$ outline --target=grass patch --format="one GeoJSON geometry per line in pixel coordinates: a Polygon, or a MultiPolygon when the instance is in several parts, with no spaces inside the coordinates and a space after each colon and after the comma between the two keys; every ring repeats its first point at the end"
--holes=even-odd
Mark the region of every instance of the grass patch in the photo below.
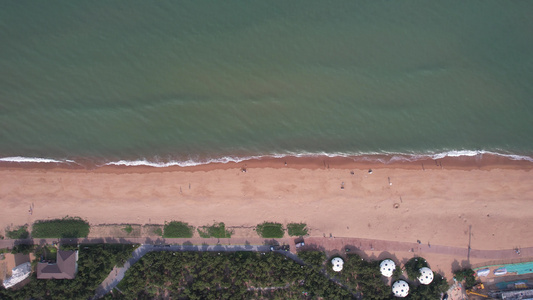
{"type": "Polygon", "coordinates": [[[25,226],[21,226],[17,229],[9,231],[6,231],[6,236],[10,239],[25,239],[29,238],[29,233],[27,229],[27,225],[23,225],[25,226]]]}
{"type": "Polygon", "coordinates": [[[163,236],[163,230],[160,228],[155,228],[153,231],[154,234],[159,236],[163,236]]]}
{"type": "Polygon", "coordinates": [[[33,228],[31,234],[33,238],[72,238],[87,237],[89,233],[89,229],[90,227],[88,223],[80,218],[66,217],[62,219],[47,220],[45,221],[38,221],[33,224],[33,228]]]}
{"type": "Polygon", "coordinates": [[[233,230],[226,230],[225,226],[226,225],[222,222],[218,223],[215,223],[211,226],[203,226],[202,228],[198,228],[197,230],[199,234],[202,238],[208,238],[212,237],[219,238],[230,238],[233,233],[234,233],[233,230]]]}
{"type": "Polygon", "coordinates": [[[52,246],[46,246],[43,248],[43,252],[42,254],[44,259],[48,261],[57,261],[57,248],[52,246]]]}
{"type": "Polygon", "coordinates": [[[164,230],[162,234],[163,237],[168,238],[191,238],[193,235],[194,226],[187,225],[189,224],[188,223],[176,221],[171,221],[173,222],[165,223],[164,230]]]}
{"type": "Polygon", "coordinates": [[[121,229],[123,230],[128,234],[130,234],[133,230],[132,226],[130,225],[128,225],[123,228],[121,229]]]}
{"type": "Polygon", "coordinates": [[[279,223],[269,222],[265,222],[257,225],[256,230],[259,236],[263,237],[264,238],[281,238],[283,237],[285,232],[284,231],[283,225],[279,223]]]}
{"type": "Polygon", "coordinates": [[[305,223],[289,223],[287,226],[287,228],[289,236],[304,236],[308,234],[308,230],[305,223]]]}

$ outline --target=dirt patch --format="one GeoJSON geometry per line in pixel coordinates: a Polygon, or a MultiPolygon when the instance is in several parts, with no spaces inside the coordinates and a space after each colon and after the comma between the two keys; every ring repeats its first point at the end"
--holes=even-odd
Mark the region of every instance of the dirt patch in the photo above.
{"type": "Polygon", "coordinates": [[[92,225],[90,231],[88,238],[93,238],[110,237],[119,238],[125,238],[142,237],[142,225],[138,224],[102,224],[100,225],[92,225]]]}
{"type": "Polygon", "coordinates": [[[146,224],[142,226],[141,235],[144,237],[161,237],[162,235],[164,226],[163,225],[153,224],[146,224]]]}
{"type": "MultiPolygon", "coordinates": [[[[232,236],[238,237],[249,238],[257,238],[258,236],[256,231],[255,230],[255,226],[251,227],[241,226],[236,226],[232,227],[228,226],[229,227],[225,227],[229,230],[232,230],[233,232],[232,236]]],[[[195,235],[197,235],[197,232],[195,232],[195,235]]]]}

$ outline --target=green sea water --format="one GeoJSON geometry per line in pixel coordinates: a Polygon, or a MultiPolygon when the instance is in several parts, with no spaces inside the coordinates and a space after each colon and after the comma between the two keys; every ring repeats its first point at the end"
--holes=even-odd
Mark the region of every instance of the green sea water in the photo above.
{"type": "Polygon", "coordinates": [[[0,158],[27,157],[61,159],[180,161],[268,155],[301,154],[441,153],[452,151],[484,151],[533,156],[533,1],[149,1],[5,1],[0,3],[0,158]]]}

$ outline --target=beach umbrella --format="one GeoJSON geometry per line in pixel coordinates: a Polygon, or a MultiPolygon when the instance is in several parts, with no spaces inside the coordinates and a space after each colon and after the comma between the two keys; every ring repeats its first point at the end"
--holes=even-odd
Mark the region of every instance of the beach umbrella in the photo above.
{"type": "Polygon", "coordinates": [[[395,265],[394,261],[393,261],[389,259],[386,259],[381,262],[380,267],[381,274],[386,277],[391,277],[396,266],[395,265]]]}
{"type": "Polygon", "coordinates": [[[393,283],[392,289],[394,296],[398,297],[402,297],[402,298],[407,296],[409,292],[409,287],[408,283],[403,280],[399,280],[393,283]]]}
{"type": "Polygon", "coordinates": [[[426,285],[430,284],[433,280],[434,275],[431,269],[427,267],[424,267],[419,270],[420,274],[420,275],[418,278],[419,282],[422,284],[426,285]]]}
{"type": "Polygon", "coordinates": [[[340,272],[343,268],[343,262],[342,258],[338,257],[336,257],[332,259],[331,262],[333,266],[333,271],[338,272],[340,272]]]}

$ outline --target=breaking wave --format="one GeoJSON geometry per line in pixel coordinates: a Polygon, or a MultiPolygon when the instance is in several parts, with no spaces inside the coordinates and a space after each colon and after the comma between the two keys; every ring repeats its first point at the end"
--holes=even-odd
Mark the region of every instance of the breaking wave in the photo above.
{"type": "MultiPolygon", "coordinates": [[[[432,153],[406,153],[384,152],[362,153],[343,153],[339,152],[335,153],[317,152],[289,152],[281,154],[260,155],[252,156],[226,156],[218,158],[195,159],[175,160],[148,159],[144,158],[135,160],[120,160],[100,163],[95,162],[96,167],[107,166],[144,166],[160,168],[176,166],[183,167],[187,167],[217,163],[221,164],[232,163],[238,163],[243,161],[274,158],[305,157],[327,157],[331,158],[338,157],[352,158],[355,161],[366,161],[386,163],[401,162],[413,162],[418,160],[431,159],[435,160],[447,157],[473,157],[477,156],[481,158],[484,155],[498,156],[517,161],[526,161],[533,162],[533,157],[524,155],[509,154],[480,150],[451,150],[451,151],[432,153]]],[[[76,160],[65,159],[41,158],[16,156],[14,157],[6,157],[0,158],[0,162],[19,163],[36,163],[77,164],[76,160]]]]}

